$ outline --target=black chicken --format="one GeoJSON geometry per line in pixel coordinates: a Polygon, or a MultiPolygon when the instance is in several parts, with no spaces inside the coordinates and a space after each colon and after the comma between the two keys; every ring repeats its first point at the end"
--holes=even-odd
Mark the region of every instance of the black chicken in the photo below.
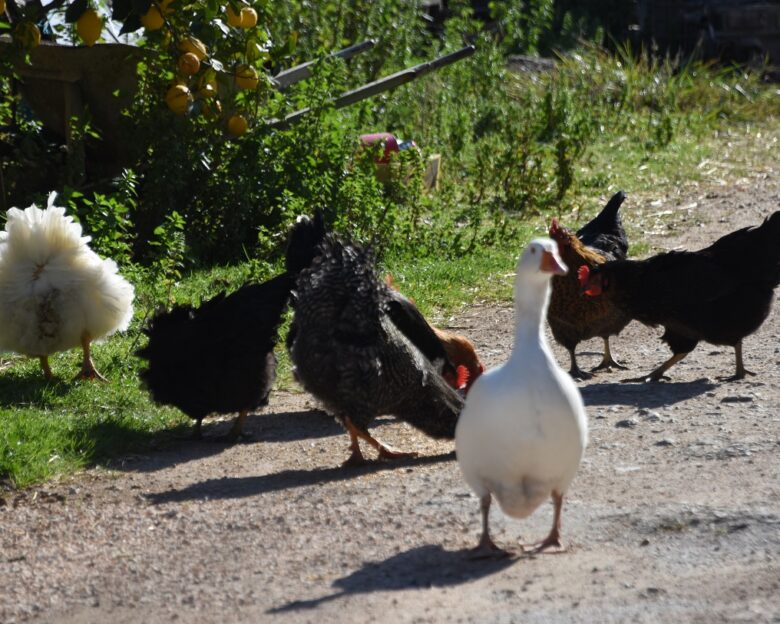
{"type": "Polygon", "coordinates": [[[663,340],[670,346],[673,356],[646,376],[624,380],[629,381],[660,380],[666,371],[692,351],[700,340],[719,345],[729,345],[735,348],[736,370],[734,375],[724,379],[731,381],[753,374],[744,368],[742,354],[742,339],[758,329],[769,314],[774,290],[780,283],[780,210],[765,219],[760,226],[744,228],[724,236],[704,250],[663,253],[642,261],[622,261],[608,262],[594,268],[582,266],[578,272],[581,285],[586,295],[608,297],[632,317],[647,325],[664,327],[663,340]]]}
{"type": "Polygon", "coordinates": [[[627,195],[620,190],[608,202],[601,212],[575,234],[564,228],[554,218],[549,230],[549,236],[558,243],[559,253],[570,271],[566,276],[553,276],[551,301],[548,310],[548,320],[554,339],[568,350],[571,364],[569,372],[574,378],[587,379],[593,375],[580,369],[577,363],[575,350],[579,342],[598,336],[604,340],[604,353],[602,361],[593,371],[614,367],[625,368],[613,359],[610,348],[609,337],[618,334],[632,319],[607,299],[588,299],[582,297],[577,279],[577,271],[580,266],[594,267],[606,261],[625,259],[628,249],[628,242],[618,212],[627,195]]]}
{"type": "Polygon", "coordinates": [[[626,259],[629,247],[627,237],[618,211],[626,198],[624,191],[617,191],[597,216],[577,231],[577,236],[584,245],[600,252],[610,260],[626,259]]]}
{"type": "Polygon", "coordinates": [[[201,438],[201,419],[212,413],[239,413],[227,438],[235,441],[242,433],[243,423],[249,412],[266,404],[276,374],[276,358],[273,351],[278,338],[278,329],[299,271],[309,265],[324,234],[322,215],[317,214],[313,220],[301,216],[291,231],[287,252],[285,272],[263,283],[245,285],[229,295],[220,294],[196,308],[182,305],[156,315],[144,330],[149,339],[147,346],[136,353],[148,361],[148,367],[140,374],[155,402],[175,406],[196,421],[194,437],[201,438]]]}
{"type": "Polygon", "coordinates": [[[307,390],[323,403],[324,407],[342,422],[350,436],[351,455],[344,465],[358,465],[364,461],[358,439],[364,440],[377,450],[381,458],[409,457],[415,454],[395,451],[369,435],[367,428],[374,417],[383,414],[394,415],[435,438],[453,438],[457,420],[463,404],[462,399],[445,381],[430,358],[444,358],[441,363],[446,367],[446,356],[431,338],[430,327],[418,311],[415,315],[384,282],[378,279],[369,252],[329,234],[320,246],[321,252],[309,269],[302,271],[298,279],[293,298],[294,317],[287,343],[297,378],[307,390]]]}

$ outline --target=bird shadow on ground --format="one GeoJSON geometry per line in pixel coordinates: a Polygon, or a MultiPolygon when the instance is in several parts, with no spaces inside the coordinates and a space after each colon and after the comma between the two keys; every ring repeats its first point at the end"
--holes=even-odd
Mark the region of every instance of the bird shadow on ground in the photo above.
{"type": "MultiPolygon", "coordinates": [[[[136,440],[135,448],[145,448],[143,452],[121,455],[110,460],[109,464],[112,469],[130,472],[154,472],[221,453],[235,444],[262,444],[268,442],[282,442],[343,434],[343,430],[333,418],[320,410],[308,410],[293,412],[261,412],[249,415],[242,428],[247,435],[236,441],[229,441],[225,438],[235,419],[234,415],[215,421],[206,417],[203,423],[202,439],[192,438],[192,425],[186,424],[171,430],[152,434],[127,431],[126,436],[148,438],[144,440],[136,440]]],[[[118,439],[114,431],[86,431],[89,437],[97,441],[118,439]]],[[[113,423],[99,423],[98,427],[108,428],[121,426],[113,423]]],[[[106,456],[117,455],[115,451],[106,456]]]]}
{"type": "Polygon", "coordinates": [[[471,560],[467,550],[447,551],[439,545],[425,545],[393,556],[383,561],[365,563],[361,569],[335,581],[332,586],[339,591],[317,598],[305,600],[295,600],[284,605],[270,609],[266,612],[272,614],[307,609],[314,609],[325,603],[345,596],[380,591],[395,591],[436,587],[455,586],[497,573],[514,564],[518,560],[514,558],[471,560]]]}
{"type": "Polygon", "coordinates": [[[338,467],[320,468],[309,470],[284,470],[280,472],[260,476],[242,477],[228,477],[208,480],[190,485],[180,490],[170,490],[146,495],[147,500],[154,504],[158,504],[206,499],[238,499],[270,492],[336,481],[352,479],[368,474],[388,470],[392,470],[455,460],[455,452],[421,457],[369,462],[362,466],[353,468],[338,467]]]}
{"type": "Polygon", "coordinates": [[[248,430],[253,429],[258,433],[254,434],[258,441],[273,442],[285,442],[308,439],[321,438],[337,435],[343,435],[344,429],[334,418],[322,410],[312,409],[314,410],[305,410],[281,412],[261,412],[247,419],[248,430]]]}
{"type": "Polygon", "coordinates": [[[629,384],[617,382],[596,383],[580,387],[580,391],[586,406],[596,406],[620,404],[634,406],[640,408],[656,408],[687,400],[714,389],[716,385],[710,379],[703,378],[694,381],[677,383],[663,382],[633,383],[629,384]]]}

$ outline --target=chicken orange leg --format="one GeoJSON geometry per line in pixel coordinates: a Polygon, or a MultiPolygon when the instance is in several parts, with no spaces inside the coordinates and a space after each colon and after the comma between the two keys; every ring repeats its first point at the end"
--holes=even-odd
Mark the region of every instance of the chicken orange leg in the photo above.
{"type": "Polygon", "coordinates": [[[675,354],[655,370],[648,374],[637,377],[620,380],[622,383],[643,382],[656,382],[665,377],[663,374],[675,364],[685,358],[688,354],[688,352],[684,353],[679,353],[675,354]]]}
{"type": "Polygon", "coordinates": [[[44,355],[39,357],[39,360],[46,380],[53,380],[53,374],[48,360],[48,356],[44,355]]]}
{"type": "Polygon", "coordinates": [[[579,380],[587,380],[593,377],[593,374],[586,372],[579,368],[576,359],[575,348],[569,349],[570,360],[571,364],[568,372],[570,376],[574,379],[579,380]]]}
{"type": "Polygon", "coordinates": [[[383,459],[396,459],[417,457],[417,453],[413,452],[400,452],[382,443],[363,430],[354,425],[350,417],[343,417],[344,424],[350,436],[350,449],[352,453],[348,459],[341,465],[346,466],[358,466],[365,463],[365,459],[360,450],[359,439],[364,440],[378,451],[379,457],[383,459]]]}
{"type": "Polygon", "coordinates": [[[736,371],[734,375],[725,377],[719,377],[719,381],[734,381],[742,379],[747,375],[751,376],[755,376],[754,372],[745,369],[743,362],[742,349],[742,342],[741,340],[734,346],[736,361],[736,371]]]}
{"type": "Polygon", "coordinates": [[[227,442],[234,442],[246,434],[243,433],[243,425],[248,415],[248,410],[240,410],[229,432],[224,436],[223,440],[227,442]]]}
{"type": "Polygon", "coordinates": [[[625,370],[628,368],[614,360],[611,354],[609,341],[609,337],[604,337],[604,352],[602,362],[591,370],[594,372],[601,370],[610,370],[614,368],[625,370]]]}
{"type": "Polygon", "coordinates": [[[83,352],[83,357],[81,371],[76,377],[76,379],[96,379],[102,381],[107,381],[105,377],[98,372],[95,367],[91,357],[91,338],[89,334],[84,332],[81,339],[81,344],[83,352]]]}

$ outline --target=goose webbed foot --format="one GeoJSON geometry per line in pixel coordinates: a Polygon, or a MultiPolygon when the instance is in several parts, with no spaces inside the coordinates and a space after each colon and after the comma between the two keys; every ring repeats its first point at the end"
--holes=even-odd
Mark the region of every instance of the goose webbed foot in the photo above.
{"type": "Polygon", "coordinates": [[[478,545],[468,551],[468,555],[469,559],[477,560],[482,559],[501,559],[513,556],[514,552],[503,549],[496,545],[489,536],[490,535],[483,534],[478,545]]]}
{"type": "Polygon", "coordinates": [[[565,548],[562,543],[560,537],[561,517],[563,498],[563,494],[553,490],[552,497],[554,505],[554,512],[553,525],[551,531],[545,539],[537,544],[529,546],[523,546],[523,551],[530,554],[536,554],[544,552],[549,553],[558,553],[565,552],[565,548]]]}

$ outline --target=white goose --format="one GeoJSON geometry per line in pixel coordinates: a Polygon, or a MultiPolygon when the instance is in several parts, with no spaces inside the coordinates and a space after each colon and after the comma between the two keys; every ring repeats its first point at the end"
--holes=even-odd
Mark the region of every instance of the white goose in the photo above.
{"type": "Polygon", "coordinates": [[[516,330],[513,351],[507,362],[483,374],[473,385],[456,429],[457,458],[464,478],[480,499],[483,527],[481,539],[473,553],[475,557],[505,556],[511,553],[496,546],[490,538],[488,524],[491,496],[495,496],[504,512],[512,517],[523,518],[528,516],[550,495],[555,506],[553,527],[549,535],[533,549],[537,552],[552,547],[562,549],[560,538],[560,520],[563,498],[579,466],[587,441],[587,421],[582,399],[574,382],[557,364],[548,346],[543,330],[550,294],[550,279],[553,274],[564,274],[568,271],[560,259],[555,241],[540,238],[531,241],[518,261],[514,289],[516,330]]]}

